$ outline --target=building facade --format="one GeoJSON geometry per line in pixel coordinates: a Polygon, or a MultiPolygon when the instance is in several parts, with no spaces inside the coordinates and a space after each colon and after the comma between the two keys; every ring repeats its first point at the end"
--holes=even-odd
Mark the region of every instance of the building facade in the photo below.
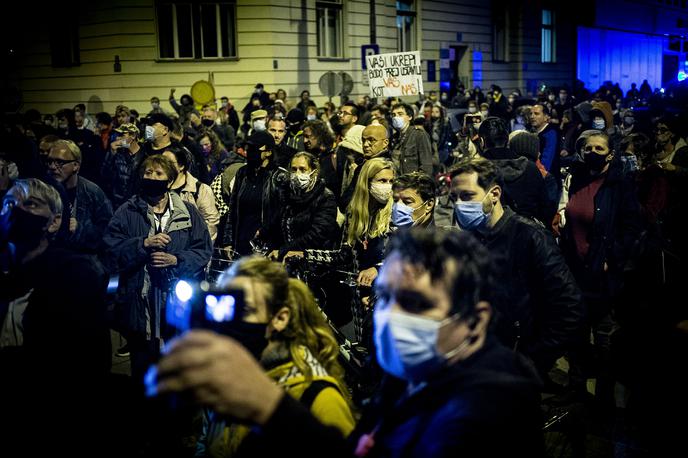
{"type": "Polygon", "coordinates": [[[213,83],[216,97],[227,96],[239,109],[247,102],[256,83],[263,83],[268,92],[284,89],[293,103],[306,88],[319,105],[328,98],[317,85],[324,72],[346,73],[350,98],[368,93],[367,78],[361,63],[365,45],[376,44],[380,53],[421,50],[424,90],[445,90],[453,94],[459,82],[468,87],[498,84],[506,90],[534,91],[540,84],[555,85],[571,84],[575,76],[575,44],[581,6],[542,1],[394,0],[363,1],[359,0],[171,0],[94,0],[56,6],[48,10],[34,12],[31,33],[17,27],[8,45],[13,51],[4,57],[8,70],[3,77],[5,89],[15,90],[22,101],[21,109],[38,108],[43,114],[86,102],[88,112],[112,111],[121,104],[147,113],[151,96],[160,97],[164,108],[171,88],[176,88],[176,98],[189,91],[194,82],[205,80],[213,83]]]}

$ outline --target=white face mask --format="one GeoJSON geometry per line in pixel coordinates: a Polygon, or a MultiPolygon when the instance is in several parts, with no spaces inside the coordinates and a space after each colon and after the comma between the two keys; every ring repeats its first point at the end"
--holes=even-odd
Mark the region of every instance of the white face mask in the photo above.
{"type": "Polygon", "coordinates": [[[294,190],[298,190],[307,191],[311,189],[316,177],[314,173],[316,171],[311,171],[310,173],[300,172],[292,173],[290,179],[294,190]]]}
{"type": "Polygon", "coordinates": [[[257,119],[259,120],[254,121],[253,126],[254,130],[259,131],[265,131],[266,129],[266,124],[265,120],[261,119],[257,119]]]}
{"type": "Polygon", "coordinates": [[[458,314],[440,321],[407,313],[392,311],[387,307],[374,307],[374,332],[375,344],[378,362],[385,372],[408,381],[417,382],[425,380],[444,366],[447,361],[465,349],[471,342],[470,338],[465,340],[450,352],[443,354],[438,351],[437,347],[439,331],[446,325],[458,318],[458,314]]]}
{"type": "Polygon", "coordinates": [[[477,112],[477,108],[473,106],[469,106],[468,108],[468,112],[471,113],[475,113],[477,112]]]}
{"type": "Polygon", "coordinates": [[[147,141],[153,141],[155,137],[155,130],[153,126],[148,125],[145,127],[144,138],[147,141]]]}
{"type": "Polygon", "coordinates": [[[316,120],[316,115],[314,114],[308,114],[306,117],[307,120],[310,121],[316,120]]]}
{"type": "Polygon", "coordinates": [[[404,119],[400,117],[394,117],[392,120],[393,127],[398,130],[403,130],[403,129],[406,125],[406,123],[404,119]]]}
{"type": "Polygon", "coordinates": [[[386,204],[392,196],[392,183],[371,183],[370,188],[370,195],[377,201],[382,204],[386,204]]]}

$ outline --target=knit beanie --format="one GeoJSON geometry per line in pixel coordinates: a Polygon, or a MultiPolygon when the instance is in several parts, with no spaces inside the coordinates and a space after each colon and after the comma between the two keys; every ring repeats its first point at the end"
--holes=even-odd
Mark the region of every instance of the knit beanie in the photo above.
{"type": "Polygon", "coordinates": [[[525,157],[532,162],[536,162],[539,156],[539,150],[540,148],[538,135],[522,130],[511,132],[509,139],[509,147],[512,152],[518,156],[525,157]]]}

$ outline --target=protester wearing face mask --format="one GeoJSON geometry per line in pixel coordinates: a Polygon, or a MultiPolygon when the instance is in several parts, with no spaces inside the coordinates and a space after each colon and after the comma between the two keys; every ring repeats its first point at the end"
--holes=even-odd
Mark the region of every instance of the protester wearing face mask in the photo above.
{"type": "Polygon", "coordinates": [[[156,114],[145,119],[145,128],[143,134],[143,138],[144,142],[143,147],[144,153],[146,157],[155,154],[159,154],[167,147],[174,143],[171,137],[171,133],[174,128],[174,122],[168,117],[161,114],[156,114]]]}
{"type": "Polygon", "coordinates": [[[653,133],[655,142],[655,159],[660,167],[679,176],[684,177],[688,174],[688,146],[683,138],[676,133],[680,130],[677,120],[669,118],[662,118],[656,122],[653,133]]]}
{"type": "Polygon", "coordinates": [[[392,106],[392,123],[396,133],[392,149],[392,159],[394,163],[396,171],[401,174],[417,171],[421,171],[429,175],[433,175],[433,170],[435,166],[439,165],[439,160],[437,156],[433,151],[431,141],[429,136],[422,127],[415,126],[411,126],[411,121],[414,115],[413,109],[410,105],[402,103],[392,106]]]}
{"type": "Polygon", "coordinates": [[[205,105],[202,110],[201,122],[205,129],[210,129],[217,135],[227,151],[232,151],[235,144],[235,132],[232,126],[220,123],[217,108],[213,105],[205,105]]]}
{"type": "Polygon", "coordinates": [[[239,160],[234,153],[229,153],[224,147],[218,136],[211,129],[205,129],[198,135],[197,143],[204,157],[208,172],[208,178],[211,182],[218,175],[230,164],[239,160]]]}
{"type": "MultiPolygon", "coordinates": [[[[566,223],[562,231],[562,250],[573,273],[584,294],[589,312],[588,326],[592,327],[595,347],[599,355],[607,360],[599,361],[601,371],[597,377],[596,396],[603,405],[614,406],[614,380],[611,373],[609,356],[610,344],[608,337],[616,325],[612,318],[615,312],[611,307],[621,290],[625,267],[641,231],[640,208],[636,195],[632,176],[623,174],[622,163],[616,157],[608,136],[601,132],[594,132],[585,138],[582,154],[583,163],[574,164],[571,169],[571,182],[568,192],[568,202],[565,209],[566,223]]],[[[585,375],[580,372],[587,362],[584,358],[585,352],[581,349],[572,355],[570,376],[572,385],[582,393],[585,388],[585,375]]]]}
{"type": "Polygon", "coordinates": [[[289,188],[283,195],[281,215],[270,228],[267,236],[270,240],[269,244],[273,249],[269,255],[270,259],[281,260],[287,255],[303,256],[303,251],[307,249],[319,249],[326,250],[333,249],[336,241],[338,241],[339,228],[337,224],[337,211],[335,195],[325,185],[319,177],[319,164],[316,158],[309,153],[299,152],[291,159],[289,188]]]}
{"type": "Polygon", "coordinates": [[[120,136],[111,145],[110,151],[106,154],[101,173],[103,189],[111,200],[114,211],[118,208],[136,192],[132,185],[136,180],[136,175],[138,167],[144,158],[143,149],[139,142],[140,132],[136,124],[124,124],[115,130],[120,136]]]}
{"type": "Polygon", "coordinates": [[[267,118],[268,114],[266,110],[261,110],[252,111],[250,119],[251,127],[248,133],[249,137],[253,132],[263,132],[267,130],[267,118]]]}
{"type": "Polygon", "coordinates": [[[285,172],[277,168],[275,164],[273,151],[275,147],[274,138],[268,132],[262,131],[253,134],[248,138],[246,148],[246,165],[240,168],[236,173],[229,204],[229,210],[223,234],[223,240],[221,246],[228,250],[233,250],[242,255],[247,255],[253,252],[251,242],[257,238],[266,242],[270,227],[279,218],[280,212],[279,206],[285,172]]]}
{"type": "Polygon", "coordinates": [[[507,101],[503,94],[500,86],[494,85],[492,87],[492,100],[491,100],[488,108],[489,116],[493,116],[498,117],[507,121],[511,118],[511,105],[507,101]]]}
{"type": "Polygon", "coordinates": [[[285,440],[295,437],[309,437],[299,447],[299,453],[305,456],[320,456],[325,449],[330,457],[395,456],[402,452],[413,457],[477,455],[494,456],[510,455],[535,456],[542,454],[543,444],[538,380],[531,367],[523,358],[500,345],[492,336],[488,325],[492,314],[489,294],[492,290],[489,272],[488,253],[467,234],[421,230],[401,232],[395,237],[376,286],[378,301],[375,307],[375,336],[378,359],[387,376],[362,417],[356,431],[345,441],[338,430],[326,426],[263,374],[263,370],[235,340],[201,331],[193,331],[171,346],[153,374],[149,394],[184,393],[225,416],[244,420],[261,433],[261,445],[268,447],[254,456],[279,454],[285,440]],[[219,394],[210,398],[200,396],[205,388],[219,394]],[[189,360],[200,361],[198,366],[184,365],[189,360]]]}
{"type": "Polygon", "coordinates": [[[200,279],[212,255],[212,244],[206,223],[194,205],[183,201],[177,193],[169,191],[177,176],[177,168],[163,155],[153,155],[144,160],[140,168],[139,192],[118,209],[110,222],[103,239],[107,249],[105,259],[111,271],[120,275],[113,320],[126,338],[131,357],[131,371],[134,382],[140,384],[148,364],[159,356],[160,342],[170,337],[163,312],[165,294],[169,291],[175,279],[200,279]]]}
{"type": "Polygon", "coordinates": [[[393,195],[394,203],[392,209],[392,223],[396,228],[422,227],[434,227],[434,220],[433,216],[435,207],[436,190],[436,186],[432,178],[420,172],[413,172],[396,178],[393,184],[393,195]]]}
{"type": "Polygon", "coordinates": [[[154,114],[163,114],[167,115],[161,107],[159,98],[154,96],[150,100],[151,110],[148,114],[147,116],[150,116],[154,114]]]}
{"type": "Polygon", "coordinates": [[[583,325],[584,311],[581,294],[551,234],[541,226],[501,205],[502,187],[498,180],[497,168],[490,161],[478,159],[456,165],[449,174],[452,178],[450,195],[455,204],[455,216],[460,228],[477,236],[493,257],[499,260],[496,264],[495,278],[498,286],[495,291],[493,306],[502,315],[497,325],[496,334],[504,344],[521,352],[532,359],[541,376],[545,380],[555,361],[569,350],[573,349],[583,325]]]}
{"type": "Polygon", "coordinates": [[[174,95],[177,89],[173,88],[170,90],[169,99],[168,97],[169,102],[172,106],[177,114],[179,115],[179,119],[182,125],[187,125],[188,121],[189,123],[190,115],[193,113],[198,116],[200,115],[196,109],[194,105],[193,99],[190,95],[186,94],[182,95],[180,100],[181,104],[177,103],[174,95]]]}
{"type": "Polygon", "coordinates": [[[5,420],[3,427],[5,453],[19,457],[28,450],[41,455],[53,453],[73,454],[73,445],[63,439],[77,428],[88,436],[83,444],[91,449],[100,440],[110,412],[107,400],[113,396],[104,389],[109,379],[111,362],[110,333],[106,317],[107,309],[103,298],[108,281],[102,266],[92,257],[76,253],[55,242],[63,211],[61,198],[55,189],[37,178],[16,180],[3,198],[0,213],[0,302],[0,353],[3,375],[0,383],[3,393],[12,393],[3,397],[3,416],[5,420]],[[45,409],[41,417],[52,425],[43,437],[47,442],[32,443],[31,434],[25,426],[35,414],[36,409],[45,409]],[[88,422],[63,415],[71,409],[87,410],[98,404],[88,422]],[[62,373],[38,391],[34,383],[47,373],[62,373]],[[70,358],[55,358],[55,344],[69,354],[70,358]]]}

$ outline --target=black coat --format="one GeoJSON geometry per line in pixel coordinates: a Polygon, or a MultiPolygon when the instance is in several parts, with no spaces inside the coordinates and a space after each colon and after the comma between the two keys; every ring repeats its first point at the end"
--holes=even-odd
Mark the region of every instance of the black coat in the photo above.
{"type": "Polygon", "coordinates": [[[540,382],[532,367],[521,357],[488,338],[484,347],[468,359],[448,368],[410,396],[405,394],[408,385],[399,380],[389,380],[364,414],[356,430],[345,440],[336,429],[324,425],[315,419],[305,406],[285,395],[270,419],[258,432],[267,448],[276,448],[295,437],[307,437],[298,450],[301,457],[313,457],[326,455],[331,458],[353,457],[357,445],[364,434],[373,435],[373,444],[366,457],[383,457],[542,456],[544,452],[539,390],[540,382]]]}
{"type": "Polygon", "coordinates": [[[406,131],[397,138],[393,147],[392,158],[399,175],[417,171],[421,171],[432,177],[433,176],[434,154],[429,136],[422,127],[409,126],[406,131]]]}
{"type": "Polygon", "coordinates": [[[332,249],[335,242],[339,240],[339,228],[336,220],[337,212],[336,201],[332,192],[326,188],[323,182],[319,181],[311,192],[304,194],[298,194],[291,192],[284,204],[279,221],[279,226],[273,226],[270,231],[273,249],[278,249],[280,259],[289,251],[303,251],[307,249],[332,249]]]}
{"type": "MultiPolygon", "coordinates": [[[[570,226],[565,226],[562,235],[562,249],[570,266],[582,288],[587,291],[615,295],[621,289],[623,272],[642,230],[642,220],[640,214],[640,205],[637,197],[635,183],[632,177],[623,174],[621,160],[613,159],[603,183],[594,198],[595,208],[591,231],[588,235],[589,248],[585,259],[581,261],[578,257],[570,226]],[[607,273],[603,270],[605,262],[608,267],[607,273]]],[[[591,177],[585,164],[577,162],[571,170],[572,177],[569,193],[570,197],[591,182],[591,177]]]]}
{"type": "Polygon", "coordinates": [[[84,253],[95,253],[101,250],[103,235],[112,217],[113,213],[112,207],[109,200],[105,194],[97,185],[82,177],[78,178],[76,193],[76,212],[75,217],[77,221],[77,227],[75,232],[69,237],[67,242],[71,248],[84,253]]]}
{"type": "Polygon", "coordinates": [[[496,310],[496,333],[505,345],[512,347],[518,342],[518,349],[533,359],[538,369],[545,371],[575,342],[584,320],[584,306],[581,293],[551,233],[532,220],[522,217],[505,206],[504,214],[493,228],[485,233],[475,234],[488,249],[493,259],[496,285],[491,303],[496,310]]]}

